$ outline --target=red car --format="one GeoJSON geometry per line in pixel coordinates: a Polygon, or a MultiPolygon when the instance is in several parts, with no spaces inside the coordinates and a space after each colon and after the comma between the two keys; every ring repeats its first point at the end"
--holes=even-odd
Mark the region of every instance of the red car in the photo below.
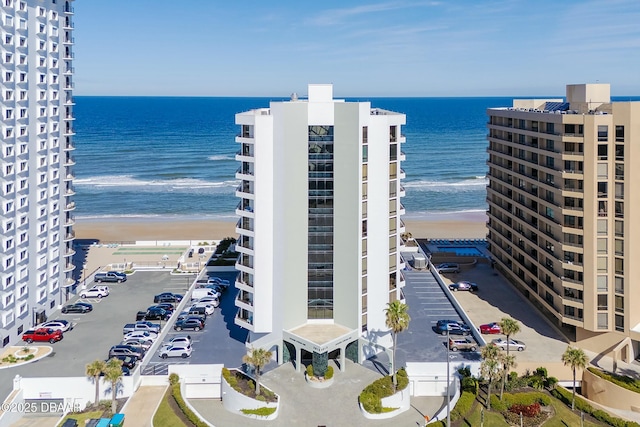
{"type": "Polygon", "coordinates": [[[32,329],[28,330],[23,334],[22,339],[28,343],[31,343],[35,341],[47,341],[51,343],[54,343],[61,340],[63,337],[62,331],[48,328],[39,328],[37,329],[32,329]]]}
{"type": "Polygon", "coordinates": [[[501,332],[501,328],[499,324],[495,322],[492,322],[492,323],[480,325],[480,332],[483,334],[500,334],[501,332]]]}

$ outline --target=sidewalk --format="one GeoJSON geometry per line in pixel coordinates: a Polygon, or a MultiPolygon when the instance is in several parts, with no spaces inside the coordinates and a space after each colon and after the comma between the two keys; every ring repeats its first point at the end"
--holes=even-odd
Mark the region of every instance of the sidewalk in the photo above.
{"type": "Polygon", "coordinates": [[[141,386],[128,401],[124,409],[125,419],[124,427],[151,427],[154,415],[164,396],[168,386],[141,386]]]}

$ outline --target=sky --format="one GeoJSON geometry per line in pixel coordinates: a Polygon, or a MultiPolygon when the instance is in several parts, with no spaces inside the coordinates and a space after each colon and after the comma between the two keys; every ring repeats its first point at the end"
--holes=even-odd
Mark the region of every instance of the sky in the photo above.
{"type": "Polygon", "coordinates": [[[566,83],[610,83],[612,96],[640,96],[640,0],[394,0],[370,1],[334,0],[311,1],[303,0],[79,0],[74,2],[75,95],[224,96],[287,96],[294,92],[304,96],[308,83],[333,83],[336,97],[539,96],[564,96],[566,83]]]}

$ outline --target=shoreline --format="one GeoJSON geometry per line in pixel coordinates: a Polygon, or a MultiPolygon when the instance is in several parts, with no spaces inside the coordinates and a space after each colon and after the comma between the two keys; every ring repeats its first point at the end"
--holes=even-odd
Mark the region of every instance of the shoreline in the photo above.
{"type": "MultiPolygon", "coordinates": [[[[74,228],[76,235],[76,239],[86,239],[97,240],[104,243],[118,243],[145,240],[194,240],[205,241],[218,240],[228,237],[237,237],[235,230],[238,217],[214,217],[208,218],[200,216],[181,217],[159,216],[114,216],[106,217],[76,218],[74,228]]],[[[432,214],[415,217],[410,214],[403,217],[406,231],[411,233],[414,238],[483,238],[487,235],[486,225],[487,217],[485,212],[473,211],[467,212],[432,214]]]]}

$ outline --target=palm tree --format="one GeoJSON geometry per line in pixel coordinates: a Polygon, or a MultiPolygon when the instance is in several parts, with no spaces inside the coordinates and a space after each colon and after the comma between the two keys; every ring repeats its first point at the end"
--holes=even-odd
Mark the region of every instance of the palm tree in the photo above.
{"type": "Polygon", "coordinates": [[[490,409],[490,399],[492,386],[496,379],[499,378],[501,370],[502,370],[499,349],[495,344],[491,343],[482,348],[481,353],[483,360],[481,363],[480,372],[483,378],[487,380],[488,384],[488,388],[486,404],[487,409],[490,409]]]}
{"type": "MultiPolygon", "coordinates": [[[[509,342],[511,337],[519,332],[520,332],[520,326],[518,321],[511,318],[503,318],[499,323],[502,333],[506,335],[507,345],[506,349],[507,353],[505,361],[509,359],[509,353],[510,349],[509,342]]],[[[509,367],[505,363],[504,368],[503,377],[501,387],[500,396],[500,400],[502,400],[504,389],[506,384],[506,380],[509,367]]]]}
{"type": "Polygon", "coordinates": [[[501,386],[502,384],[500,395],[500,400],[502,400],[504,391],[506,384],[506,379],[508,375],[509,370],[517,365],[516,363],[515,356],[511,355],[501,354],[500,356],[500,360],[503,366],[503,370],[502,377],[503,375],[501,386]]]}
{"type": "Polygon", "coordinates": [[[99,402],[99,385],[100,377],[104,371],[106,367],[106,363],[101,360],[96,360],[86,365],[86,368],[85,372],[88,377],[92,378],[95,384],[95,397],[94,406],[98,406],[99,402]]]}
{"type": "Polygon", "coordinates": [[[117,389],[119,383],[123,375],[122,370],[122,360],[115,358],[111,358],[106,364],[104,372],[105,379],[111,384],[112,392],[112,409],[111,407],[112,414],[115,414],[117,409],[116,403],[117,389]]]}
{"type": "Polygon", "coordinates": [[[411,319],[408,313],[408,306],[400,301],[396,300],[389,303],[385,310],[386,320],[386,325],[392,332],[393,343],[392,366],[393,366],[392,373],[393,387],[395,392],[397,386],[396,363],[397,341],[397,334],[407,329],[408,329],[409,323],[411,319]]]}
{"type": "Polygon", "coordinates": [[[562,361],[565,366],[569,365],[572,369],[573,373],[573,388],[572,405],[571,407],[573,411],[575,408],[575,401],[576,379],[576,368],[584,369],[588,363],[588,359],[586,355],[582,349],[578,348],[573,348],[569,345],[566,350],[562,356],[562,361]]]}
{"type": "Polygon", "coordinates": [[[262,368],[268,364],[272,357],[273,353],[270,351],[260,348],[252,348],[248,354],[244,355],[242,359],[244,363],[252,366],[255,368],[256,384],[256,396],[260,394],[260,377],[262,368]]]}

